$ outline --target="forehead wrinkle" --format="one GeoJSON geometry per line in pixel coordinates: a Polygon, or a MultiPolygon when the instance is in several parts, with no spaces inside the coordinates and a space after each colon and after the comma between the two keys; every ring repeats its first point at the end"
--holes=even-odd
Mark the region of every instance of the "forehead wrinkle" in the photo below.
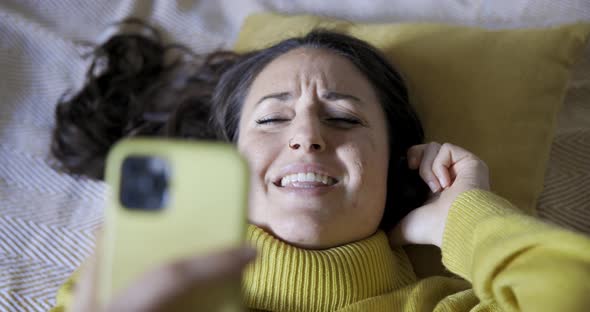
{"type": "Polygon", "coordinates": [[[313,61],[304,63],[307,65],[300,69],[301,74],[298,78],[300,87],[303,89],[299,90],[301,97],[305,93],[317,98],[321,98],[323,93],[330,90],[331,81],[330,77],[325,68],[313,61]]]}
{"type": "MultiPolygon", "coordinates": [[[[346,91],[338,89],[344,82],[344,86],[349,88],[353,86],[346,86],[346,81],[341,80],[345,77],[338,74],[343,70],[341,62],[348,62],[350,61],[330,51],[322,49],[306,48],[298,48],[278,57],[279,61],[286,61],[284,58],[290,59],[292,63],[298,64],[293,68],[288,68],[296,73],[292,76],[294,81],[289,81],[288,87],[295,87],[294,84],[298,87],[309,87],[311,82],[315,84],[322,90],[337,91],[346,91]]],[[[273,82],[279,81],[283,78],[284,68],[281,70],[274,70],[274,77],[273,82]]],[[[301,92],[301,89],[294,88],[296,91],[301,92]]],[[[281,90],[272,90],[276,92],[281,90]]],[[[276,60],[270,63],[275,63],[276,60]]]]}
{"type": "MultiPolygon", "coordinates": [[[[303,96],[312,96],[319,100],[327,93],[331,92],[349,94],[350,90],[357,90],[360,86],[356,80],[361,79],[367,80],[350,61],[330,51],[320,49],[300,48],[286,53],[274,60],[268,65],[273,67],[258,84],[260,89],[257,93],[257,98],[273,93],[287,92],[291,94],[294,100],[303,96]],[[345,67],[351,67],[356,77],[349,80],[351,74],[345,67]],[[347,63],[344,67],[343,61],[347,63]]],[[[367,100],[371,98],[368,94],[355,92],[354,96],[367,100]]],[[[369,86],[369,92],[374,93],[373,86],[369,86]]],[[[270,69],[267,67],[262,73],[270,69]]]]}

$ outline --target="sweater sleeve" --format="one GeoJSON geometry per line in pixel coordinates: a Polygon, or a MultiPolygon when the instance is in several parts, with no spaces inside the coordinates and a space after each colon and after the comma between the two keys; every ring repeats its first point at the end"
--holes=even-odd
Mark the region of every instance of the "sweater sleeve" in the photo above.
{"type": "Polygon", "coordinates": [[[482,190],[471,190],[460,195],[453,203],[446,221],[442,246],[443,262],[448,269],[471,282],[474,290],[482,305],[497,305],[506,311],[586,311],[590,305],[590,238],[538,220],[519,211],[508,201],[490,192],[482,190]]]}
{"type": "Polygon", "coordinates": [[[68,279],[59,289],[56,295],[56,305],[48,312],[64,312],[68,311],[71,306],[73,299],[73,295],[77,280],[79,279],[80,269],[76,270],[68,279]]]}

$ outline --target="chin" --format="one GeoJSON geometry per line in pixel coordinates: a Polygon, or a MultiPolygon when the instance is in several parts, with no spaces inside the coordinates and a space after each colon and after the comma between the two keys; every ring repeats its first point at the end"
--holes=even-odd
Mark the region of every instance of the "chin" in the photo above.
{"type": "Polygon", "coordinates": [[[274,222],[269,222],[269,224],[264,228],[277,238],[289,244],[300,248],[309,249],[325,249],[345,244],[349,242],[344,236],[349,233],[336,230],[335,226],[330,226],[328,223],[309,216],[300,216],[298,217],[289,217],[288,221],[274,222]]]}
{"type": "Polygon", "coordinates": [[[331,207],[335,205],[333,200],[319,199],[303,199],[305,200],[297,199],[299,200],[294,200],[280,206],[281,210],[281,214],[289,215],[290,217],[299,218],[311,223],[321,223],[330,222],[330,219],[334,218],[334,215],[337,215],[340,207],[331,207]]]}

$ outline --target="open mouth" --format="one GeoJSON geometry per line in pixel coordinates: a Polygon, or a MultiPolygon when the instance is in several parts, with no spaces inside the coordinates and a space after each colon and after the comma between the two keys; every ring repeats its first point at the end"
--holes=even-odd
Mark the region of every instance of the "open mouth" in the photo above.
{"type": "Polygon", "coordinates": [[[309,172],[305,173],[296,173],[287,175],[278,180],[272,183],[278,187],[285,187],[306,188],[323,187],[327,187],[332,186],[338,183],[338,181],[336,178],[322,174],[313,172],[309,172]]]}

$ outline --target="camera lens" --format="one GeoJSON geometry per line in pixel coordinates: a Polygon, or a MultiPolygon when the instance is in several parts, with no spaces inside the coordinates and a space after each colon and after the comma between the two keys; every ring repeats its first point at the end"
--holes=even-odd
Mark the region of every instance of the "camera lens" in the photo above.
{"type": "Polygon", "coordinates": [[[142,210],[160,210],[164,208],[168,200],[170,169],[168,162],[162,158],[141,156],[129,156],[123,162],[121,176],[121,184],[119,197],[123,206],[129,209],[142,210]]]}

